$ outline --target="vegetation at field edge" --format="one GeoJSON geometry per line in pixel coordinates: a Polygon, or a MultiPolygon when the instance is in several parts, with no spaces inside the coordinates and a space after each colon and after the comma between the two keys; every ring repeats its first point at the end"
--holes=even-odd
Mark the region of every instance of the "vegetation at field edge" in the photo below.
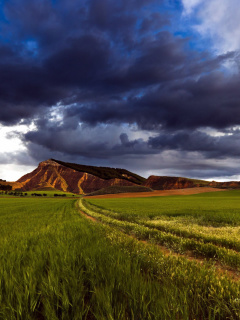
{"type": "Polygon", "coordinates": [[[79,195],[72,193],[68,192],[64,192],[60,190],[55,190],[41,190],[23,191],[14,190],[12,191],[0,191],[0,197],[42,197],[76,197],[74,196],[79,197],[79,195]]]}
{"type": "Polygon", "coordinates": [[[50,320],[76,320],[80,319],[113,320],[152,319],[156,320],[169,319],[189,320],[198,319],[240,319],[239,302],[240,287],[239,283],[233,281],[226,276],[217,274],[210,265],[200,265],[196,262],[172,256],[165,256],[153,245],[146,245],[134,239],[130,238],[120,231],[107,225],[97,224],[84,218],[76,208],[74,200],[68,199],[63,200],[52,198],[18,198],[14,199],[0,198],[0,224],[1,229],[0,240],[0,319],[35,320],[43,319],[50,320]]]}

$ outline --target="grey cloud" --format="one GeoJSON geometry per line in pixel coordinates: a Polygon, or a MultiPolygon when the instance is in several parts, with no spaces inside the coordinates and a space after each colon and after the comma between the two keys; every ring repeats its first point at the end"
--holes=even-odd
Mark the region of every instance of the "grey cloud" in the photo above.
{"type": "Polygon", "coordinates": [[[198,152],[202,154],[207,158],[214,158],[218,159],[232,157],[240,157],[240,134],[238,130],[230,135],[226,135],[212,136],[204,132],[196,131],[178,131],[180,132],[169,133],[165,133],[156,137],[151,137],[148,142],[151,147],[160,149],[161,150],[175,150],[193,152],[198,152]]]}
{"type": "Polygon", "coordinates": [[[240,125],[240,107],[239,74],[227,74],[224,64],[238,60],[238,53],[230,52],[223,55],[216,55],[206,50],[201,52],[191,47],[189,38],[175,35],[171,24],[175,16],[167,15],[160,11],[156,12],[156,3],[161,7],[163,1],[145,0],[125,0],[57,1],[43,0],[40,5],[38,0],[13,0],[4,2],[4,18],[0,23],[1,34],[0,45],[0,122],[6,125],[22,122],[27,123],[34,122],[37,128],[21,136],[31,157],[36,160],[52,156],[58,158],[94,164],[101,163],[116,165],[120,161],[129,168],[128,161],[136,164],[136,170],[144,170],[148,167],[155,167],[151,159],[161,159],[162,165],[157,165],[156,170],[166,170],[170,162],[166,152],[176,151],[184,164],[184,156],[189,159],[184,169],[177,161],[171,164],[173,171],[180,167],[184,174],[188,167],[193,172],[204,175],[227,173],[237,173],[223,161],[229,157],[229,164],[239,156],[239,134],[236,130],[231,132],[231,128],[240,125]],[[230,135],[214,137],[202,131],[207,127],[226,133],[229,129],[230,135]],[[132,138],[125,127],[134,126],[140,137],[132,138]],[[193,152],[201,156],[202,160],[191,164],[190,156],[193,152]],[[214,159],[220,159],[223,166],[207,162],[214,159]],[[142,139],[143,132],[148,132],[149,140],[142,139]]]}

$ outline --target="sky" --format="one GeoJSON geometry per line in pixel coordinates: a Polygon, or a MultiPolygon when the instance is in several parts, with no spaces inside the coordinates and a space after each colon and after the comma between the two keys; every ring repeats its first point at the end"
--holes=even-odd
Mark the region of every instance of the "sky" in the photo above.
{"type": "Polygon", "coordinates": [[[153,175],[181,176],[219,181],[240,180],[240,74],[240,13],[239,0],[50,0],[2,0],[0,4],[0,178],[12,181],[19,179],[22,175],[33,170],[39,162],[52,158],[81,164],[125,168],[146,177],[153,175]]]}

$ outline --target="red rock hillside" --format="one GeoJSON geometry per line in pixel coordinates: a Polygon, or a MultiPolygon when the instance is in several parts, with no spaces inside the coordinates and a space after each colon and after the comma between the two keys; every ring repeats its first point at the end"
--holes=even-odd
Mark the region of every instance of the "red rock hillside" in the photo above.
{"type": "Polygon", "coordinates": [[[197,187],[206,186],[210,183],[209,182],[202,180],[197,180],[179,177],[159,176],[150,176],[143,185],[154,190],[166,190],[179,189],[197,187]]]}
{"type": "Polygon", "coordinates": [[[240,182],[238,181],[221,182],[219,182],[213,181],[209,183],[209,186],[217,188],[224,188],[239,189],[240,187],[240,182]]]}
{"type": "Polygon", "coordinates": [[[117,185],[122,186],[129,186],[141,184],[145,179],[126,170],[102,167],[86,166],[62,162],[54,159],[52,159],[41,162],[36,169],[20,178],[17,182],[23,191],[28,191],[36,189],[53,188],[67,192],[71,192],[81,194],[89,193],[104,188],[117,185]]]}

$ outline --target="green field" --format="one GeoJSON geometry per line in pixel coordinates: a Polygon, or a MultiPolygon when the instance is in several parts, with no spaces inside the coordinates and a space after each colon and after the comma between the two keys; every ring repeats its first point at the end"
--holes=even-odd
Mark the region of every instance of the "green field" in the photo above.
{"type": "MultiPolygon", "coordinates": [[[[165,254],[156,244],[165,238],[164,245],[177,251],[179,247],[178,238],[182,241],[192,241],[193,246],[199,243],[203,246],[211,245],[227,252],[227,258],[223,255],[221,262],[224,266],[232,263],[237,271],[238,258],[230,253],[239,253],[217,242],[224,238],[228,245],[235,242],[229,235],[229,239],[218,234],[203,232],[210,228],[209,221],[199,223],[201,212],[200,203],[207,208],[213,202],[224,202],[223,211],[227,210],[226,199],[222,200],[223,194],[212,195],[212,200],[206,195],[199,196],[155,198],[143,199],[91,200],[94,205],[84,200],[45,198],[0,198],[0,320],[39,320],[46,319],[50,320],[61,319],[65,320],[96,319],[100,320],[165,319],[193,320],[212,319],[240,319],[240,288],[239,281],[231,279],[227,272],[216,271],[213,261],[198,261],[188,259],[183,250],[183,255],[165,254]],[[97,223],[83,216],[76,205],[77,203],[86,213],[104,223],[97,223]],[[189,213],[198,199],[197,215],[189,213]],[[181,209],[182,215],[171,214],[171,208],[176,211],[181,209]],[[216,243],[207,240],[207,236],[214,238],[216,243]],[[150,243],[141,242],[137,239],[147,239],[150,243]],[[173,205],[167,212],[167,203],[173,205]],[[187,227],[184,219],[191,221],[187,227]],[[176,232],[182,228],[181,236],[176,232]],[[181,208],[175,206],[181,202],[181,208]]],[[[232,229],[238,228],[237,212],[238,192],[227,194],[229,212],[234,218],[232,223],[230,217],[227,221],[217,221],[214,229],[232,229]]],[[[221,216],[221,203],[215,213],[219,210],[221,216]]]]}
{"type": "Polygon", "coordinates": [[[0,197],[23,197],[36,197],[36,195],[40,195],[44,197],[54,197],[54,195],[60,196],[73,197],[79,197],[79,195],[68,192],[64,192],[60,190],[40,190],[34,191],[36,190],[30,191],[16,191],[12,190],[14,191],[9,191],[6,193],[5,191],[1,191],[0,193],[0,197]]]}
{"type": "Polygon", "coordinates": [[[162,219],[180,221],[186,222],[185,220],[208,226],[231,225],[240,225],[240,190],[236,190],[232,191],[227,191],[184,196],[170,196],[160,197],[138,198],[101,199],[88,199],[93,204],[117,212],[125,218],[133,220],[141,218],[156,219],[162,219]]]}
{"type": "Polygon", "coordinates": [[[139,239],[150,240],[158,245],[162,245],[178,253],[187,253],[192,256],[211,259],[227,267],[231,267],[240,272],[240,191],[228,191],[187,196],[152,197],[148,198],[96,199],[92,199],[87,202],[84,200],[83,204],[91,211],[94,212],[96,218],[104,222],[124,230],[128,233],[133,234],[139,239]]]}

